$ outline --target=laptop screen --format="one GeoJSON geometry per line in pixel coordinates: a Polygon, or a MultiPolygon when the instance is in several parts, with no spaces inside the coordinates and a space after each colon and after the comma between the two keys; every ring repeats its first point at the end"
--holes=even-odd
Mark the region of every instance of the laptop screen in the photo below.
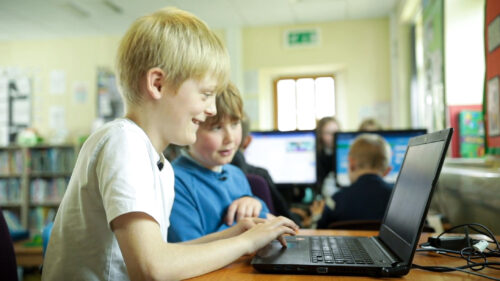
{"type": "Polygon", "coordinates": [[[380,135],[388,142],[391,147],[392,153],[390,165],[392,168],[391,172],[383,179],[390,184],[395,182],[400,170],[409,140],[412,137],[422,135],[426,133],[426,129],[415,129],[413,130],[392,130],[368,132],[337,132],[334,137],[335,163],[335,170],[336,184],[342,187],[346,187],[350,185],[350,182],[348,172],[348,154],[352,143],[356,137],[363,133],[372,133],[380,135]]]}
{"type": "Polygon", "coordinates": [[[380,230],[379,237],[396,253],[406,262],[410,262],[415,249],[421,228],[423,224],[432,195],[434,187],[437,181],[452,133],[453,129],[448,129],[437,132],[417,137],[411,139],[405,156],[403,165],[391,196],[380,230]]]}
{"type": "Polygon", "coordinates": [[[316,139],[314,131],[269,131],[265,132],[251,132],[252,140],[249,146],[245,149],[244,153],[246,161],[250,164],[264,168],[268,170],[273,180],[277,184],[312,184],[316,183],[316,148],[315,150],[316,139]]]}
{"type": "Polygon", "coordinates": [[[404,167],[402,169],[398,183],[398,187],[394,192],[385,219],[385,224],[394,231],[410,245],[420,227],[420,221],[425,210],[426,204],[434,178],[435,172],[439,164],[444,142],[440,141],[416,146],[411,146],[408,150],[404,167]]]}

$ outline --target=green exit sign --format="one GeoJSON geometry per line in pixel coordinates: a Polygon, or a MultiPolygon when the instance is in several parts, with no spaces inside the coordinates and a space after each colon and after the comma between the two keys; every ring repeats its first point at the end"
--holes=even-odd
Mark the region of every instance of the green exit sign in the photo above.
{"type": "Polygon", "coordinates": [[[285,45],[288,47],[296,47],[317,46],[319,43],[319,31],[316,29],[312,29],[308,30],[289,30],[285,32],[285,45]]]}

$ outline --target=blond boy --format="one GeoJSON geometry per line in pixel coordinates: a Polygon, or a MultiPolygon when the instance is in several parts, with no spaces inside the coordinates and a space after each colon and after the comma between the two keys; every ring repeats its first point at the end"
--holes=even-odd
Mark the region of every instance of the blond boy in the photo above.
{"type": "Polygon", "coordinates": [[[348,155],[349,169],[349,177],[352,183],[349,187],[342,189],[331,197],[335,203],[333,209],[327,206],[324,208],[322,216],[317,225],[318,228],[327,228],[329,224],[339,221],[354,220],[381,220],[383,217],[393,188],[387,183],[382,178],[390,172],[391,148],[384,138],[379,135],[373,134],[362,134],[355,139],[352,144],[348,155]]]}
{"type": "Polygon", "coordinates": [[[118,52],[117,71],[126,107],[126,116],[108,123],[90,136],[82,148],[65,195],[57,214],[45,258],[42,280],[177,280],[196,276],[219,268],[233,261],[243,254],[250,253],[265,245],[283,234],[293,234],[297,227],[286,218],[277,218],[271,221],[259,219],[246,219],[227,230],[192,241],[190,245],[166,243],[166,238],[171,208],[174,198],[173,182],[174,178],[172,167],[160,153],[170,144],[187,145],[195,141],[197,128],[207,118],[216,115],[215,100],[216,93],[226,86],[229,65],[227,52],[220,41],[204,23],[189,13],[173,8],[167,8],[136,20],[122,39],[118,52]]]}

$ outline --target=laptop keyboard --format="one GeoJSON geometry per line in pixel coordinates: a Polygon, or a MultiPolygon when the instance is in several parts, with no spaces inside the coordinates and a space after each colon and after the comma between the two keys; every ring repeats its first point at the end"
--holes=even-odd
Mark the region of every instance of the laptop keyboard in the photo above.
{"type": "Polygon", "coordinates": [[[344,237],[310,237],[311,253],[311,261],[314,263],[318,263],[347,264],[373,264],[372,260],[360,242],[356,239],[344,237]]]}

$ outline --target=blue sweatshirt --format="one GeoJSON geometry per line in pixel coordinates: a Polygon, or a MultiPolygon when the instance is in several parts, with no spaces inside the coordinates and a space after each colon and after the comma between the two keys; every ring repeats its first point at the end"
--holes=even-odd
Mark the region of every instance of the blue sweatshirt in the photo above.
{"type": "Polygon", "coordinates": [[[175,198],[170,217],[170,226],[168,232],[168,242],[176,242],[192,240],[211,233],[220,231],[229,227],[224,221],[228,207],[235,200],[245,196],[250,196],[259,200],[263,206],[259,217],[265,218],[269,211],[265,203],[261,200],[253,196],[247,179],[243,172],[238,168],[230,164],[224,165],[221,172],[212,171],[200,165],[193,160],[183,155],[172,162],[175,174],[175,198]]]}

